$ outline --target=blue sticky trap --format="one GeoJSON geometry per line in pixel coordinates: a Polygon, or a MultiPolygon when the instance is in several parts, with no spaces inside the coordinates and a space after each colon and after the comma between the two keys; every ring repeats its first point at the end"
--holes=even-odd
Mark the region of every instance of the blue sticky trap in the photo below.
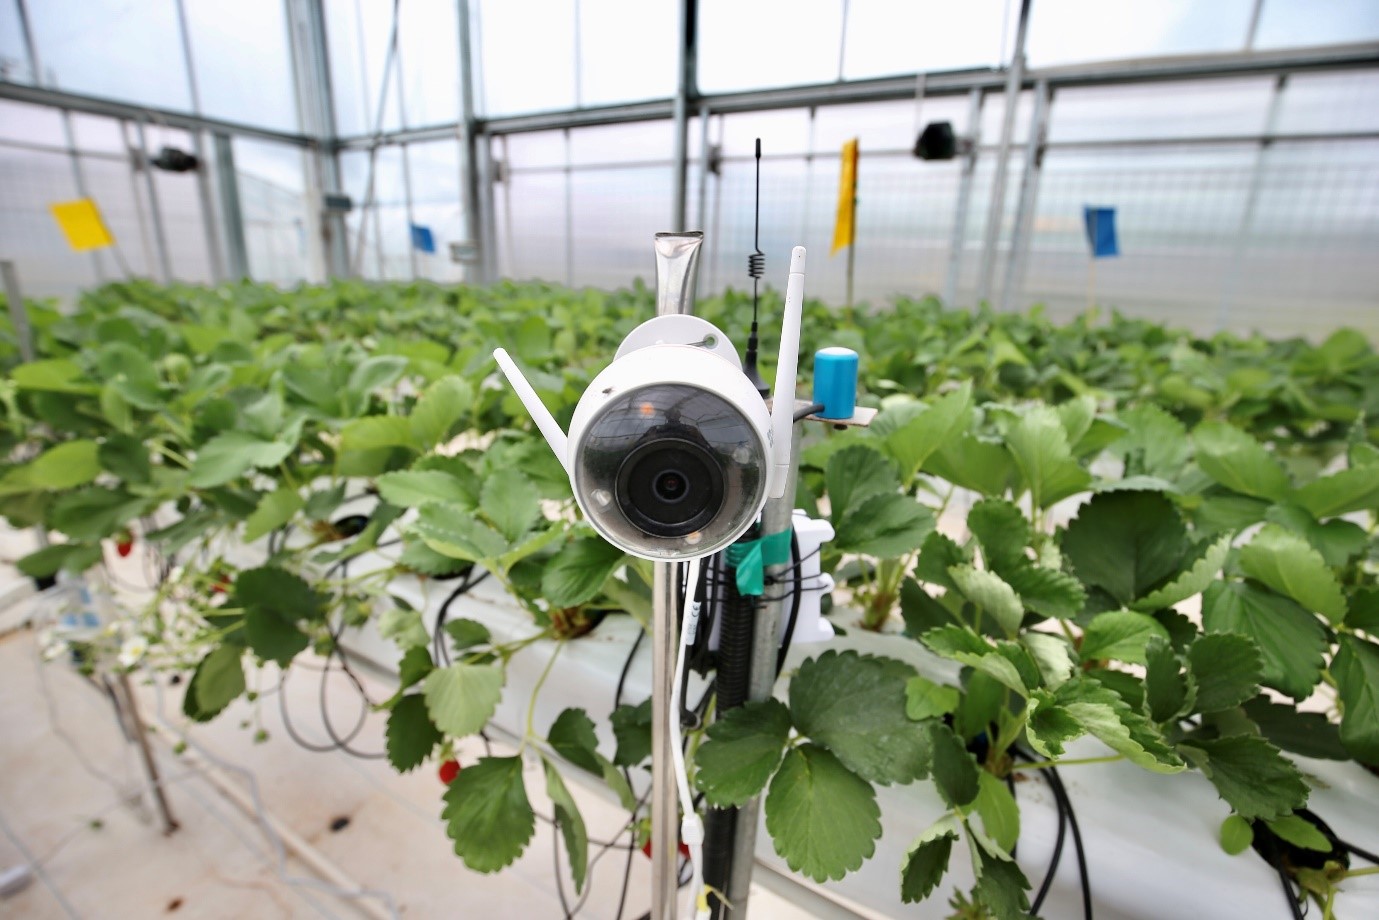
{"type": "Polygon", "coordinates": [[[1084,206],[1084,228],[1093,258],[1112,257],[1120,255],[1116,230],[1114,207],[1104,207],[1084,206]]]}
{"type": "Polygon", "coordinates": [[[436,246],[434,235],[430,227],[414,224],[410,224],[410,230],[412,247],[419,251],[427,253],[436,253],[436,246]]]}
{"type": "Polygon", "coordinates": [[[817,404],[822,404],[824,408],[816,413],[818,417],[828,419],[849,419],[854,415],[859,361],[857,352],[844,347],[826,347],[816,352],[814,366],[814,388],[813,401],[817,404]]]}

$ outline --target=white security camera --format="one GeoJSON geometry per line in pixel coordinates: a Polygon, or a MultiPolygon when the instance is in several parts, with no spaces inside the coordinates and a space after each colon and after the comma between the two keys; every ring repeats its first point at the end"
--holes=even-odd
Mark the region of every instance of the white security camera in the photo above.
{"type": "Polygon", "coordinates": [[[805,268],[805,247],[794,247],[791,258],[772,412],[743,372],[735,350],[726,335],[705,320],[687,315],[661,315],[639,326],[623,341],[613,362],[596,376],[576,406],[567,436],[503,348],[493,352],[499,366],[571,478],[574,495],[586,518],[606,540],[634,556],[659,561],[686,560],[710,555],[737,540],[758,517],[767,498],[783,496],[790,462],[805,268]]]}

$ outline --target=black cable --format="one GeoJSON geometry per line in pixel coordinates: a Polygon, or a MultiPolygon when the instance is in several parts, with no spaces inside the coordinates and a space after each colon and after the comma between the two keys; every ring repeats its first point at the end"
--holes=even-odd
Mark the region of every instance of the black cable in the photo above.
{"type": "Polygon", "coordinates": [[[1379,856],[1376,855],[1338,838],[1336,842],[1341,848],[1356,856],[1369,862],[1372,864],[1379,865],[1379,856]]]}
{"type": "Polygon", "coordinates": [[[794,415],[794,420],[798,422],[824,409],[826,404],[816,402],[809,405],[809,406],[797,409],[794,415]]]}
{"type": "Polygon", "coordinates": [[[1298,895],[1294,891],[1287,873],[1281,862],[1273,864],[1284,890],[1285,898],[1289,905],[1292,917],[1296,920],[1304,920],[1304,914],[1299,903],[1298,895]]]}
{"type": "Polygon", "coordinates": [[[1079,872],[1079,878],[1083,902],[1085,920],[1093,920],[1093,908],[1089,877],[1080,829],[1067,792],[1056,767],[1046,767],[1049,781],[1057,796],[1062,799],[1074,840],[1074,850],[1079,872]]]}
{"type": "Polygon", "coordinates": [[[802,586],[802,568],[803,561],[797,536],[792,528],[791,549],[794,588],[791,599],[791,608],[777,659],[776,676],[779,678],[790,649],[800,610],[803,591],[802,586]]]}

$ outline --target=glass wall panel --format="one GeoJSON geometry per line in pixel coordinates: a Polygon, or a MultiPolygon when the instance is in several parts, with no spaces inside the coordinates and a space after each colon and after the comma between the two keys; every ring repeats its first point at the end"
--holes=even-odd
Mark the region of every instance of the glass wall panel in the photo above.
{"type": "Polygon", "coordinates": [[[1379,5],[1370,0],[1329,0],[1320,4],[1314,0],[1264,0],[1254,48],[1262,49],[1308,45],[1373,41],[1379,38],[1379,5]]]}
{"type": "Polygon", "coordinates": [[[127,156],[128,152],[121,122],[111,118],[72,113],[71,117],[75,144],[80,151],[97,151],[109,153],[116,153],[127,156]]]}
{"type": "Polygon", "coordinates": [[[1253,0],[1154,0],[1040,0],[1032,5],[1026,52],[1030,66],[1045,67],[1084,62],[1210,52],[1238,51],[1244,47],[1253,0]]]}
{"type": "Polygon", "coordinates": [[[233,140],[235,168],[238,183],[250,274],[255,280],[288,285],[311,277],[310,233],[312,224],[307,204],[302,150],[290,146],[244,138],[233,140]]]}
{"type": "Polygon", "coordinates": [[[1249,78],[1186,83],[1168,83],[1060,89],[1053,102],[1049,136],[1050,142],[1114,139],[1119,140],[1213,136],[1256,135],[1264,130],[1274,83],[1272,78],[1249,78]]]}
{"type": "Polygon", "coordinates": [[[430,229],[435,243],[435,253],[417,252],[418,275],[438,281],[450,282],[463,280],[462,266],[451,261],[449,247],[451,243],[465,240],[460,175],[458,141],[451,139],[414,144],[407,147],[413,194],[413,219],[416,224],[430,229]]]}
{"type": "MultiPolygon", "coordinates": [[[[484,114],[492,116],[571,108],[577,105],[575,53],[575,5],[567,0],[536,0],[515,4],[506,0],[480,0],[473,5],[477,16],[471,36],[477,47],[477,70],[480,75],[480,85],[475,97],[476,107],[484,114]]],[[[674,46],[661,51],[673,56],[674,46]]]]}
{"type": "Polygon", "coordinates": [[[60,111],[49,107],[0,100],[0,139],[8,139],[24,143],[66,147],[66,139],[60,111]]]}
{"type": "Polygon", "coordinates": [[[0,0],[0,78],[13,82],[28,83],[34,82],[28,54],[23,38],[18,8],[18,0],[0,0]]]}
{"type": "Polygon", "coordinates": [[[839,79],[843,21],[843,0],[701,0],[699,7],[698,57],[698,87],[705,92],[724,92],[830,82],[839,79]]]}
{"type": "Polygon", "coordinates": [[[458,44],[458,12],[455,0],[406,0],[401,6],[399,59],[402,66],[402,83],[406,125],[414,127],[458,122],[460,118],[458,44]]]}
{"type": "MultiPolygon", "coordinates": [[[[215,117],[290,131],[298,130],[298,118],[284,0],[236,0],[232,4],[213,0],[184,0],[198,92],[203,113],[215,117]]],[[[171,48],[163,48],[166,61],[172,64],[171,48]]]]}
{"type": "Polygon", "coordinates": [[[46,0],[28,5],[46,83],[69,91],[187,111],[191,106],[175,0],[46,0]]]}
{"type": "Polygon", "coordinates": [[[679,19],[677,3],[649,3],[644,0],[581,0],[578,4],[580,49],[579,104],[588,106],[669,97],[675,94],[679,19]]]}
{"type": "MultiPolygon", "coordinates": [[[[151,167],[173,278],[177,280],[209,283],[214,280],[202,212],[202,202],[196,172],[172,173],[151,167]]],[[[148,148],[152,155],[163,146],[173,146],[188,152],[192,149],[192,139],[186,132],[164,128],[146,129],[148,148]]]]}
{"type": "Polygon", "coordinates": [[[385,279],[411,278],[410,233],[406,218],[401,148],[393,145],[379,148],[372,166],[367,151],[350,151],[341,155],[342,182],[346,191],[356,206],[347,218],[348,250],[352,266],[365,277],[385,279]],[[368,193],[371,168],[373,181],[372,197],[368,193]]]}
{"type": "Polygon", "coordinates": [[[1019,3],[1014,0],[967,0],[962,4],[896,3],[891,0],[851,0],[848,6],[843,73],[844,79],[859,79],[921,72],[1000,67],[1004,60],[1004,44],[1012,38],[1019,3]]]}
{"type": "Polygon", "coordinates": [[[1356,72],[1301,74],[1290,76],[1284,90],[1277,127],[1278,134],[1297,133],[1379,131],[1379,72],[1356,72]]]}
{"type": "Polygon", "coordinates": [[[94,265],[88,254],[71,251],[49,209],[51,203],[76,199],[77,193],[70,159],[66,154],[16,148],[0,141],[0,250],[16,264],[22,288],[27,296],[72,298],[76,292],[97,282],[94,265]]]}
{"type": "Polygon", "coordinates": [[[383,99],[383,77],[393,25],[393,4],[374,0],[323,0],[332,83],[338,133],[342,136],[368,135],[380,128],[385,131],[401,128],[397,73],[393,71],[387,96],[383,99]],[[380,101],[384,108],[381,123],[379,119],[380,101]]]}

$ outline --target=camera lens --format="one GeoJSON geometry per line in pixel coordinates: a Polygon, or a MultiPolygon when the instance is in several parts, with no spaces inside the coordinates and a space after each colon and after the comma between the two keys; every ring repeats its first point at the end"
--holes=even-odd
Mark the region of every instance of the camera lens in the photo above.
{"type": "Polygon", "coordinates": [[[683,474],[676,470],[667,470],[659,475],[653,483],[652,488],[657,497],[666,503],[671,504],[681,501],[686,496],[688,485],[686,479],[683,474]]]}
{"type": "Polygon", "coordinates": [[[647,534],[670,537],[684,536],[700,529],[716,515],[722,506],[724,493],[723,478],[719,463],[703,445],[692,440],[675,437],[659,437],[645,441],[629,453],[619,468],[615,493],[620,506],[631,522],[647,534]]]}

